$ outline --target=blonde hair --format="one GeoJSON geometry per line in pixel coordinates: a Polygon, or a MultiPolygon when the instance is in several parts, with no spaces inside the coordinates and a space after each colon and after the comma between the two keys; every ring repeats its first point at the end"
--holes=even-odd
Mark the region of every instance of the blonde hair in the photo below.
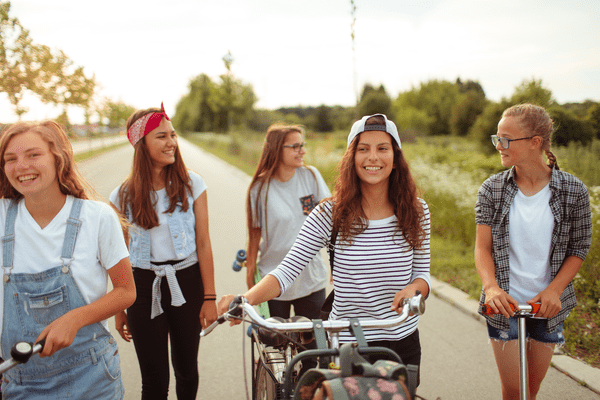
{"type": "Polygon", "coordinates": [[[510,117],[517,118],[518,124],[522,130],[532,137],[537,136],[542,139],[542,149],[545,153],[548,160],[548,166],[559,169],[555,155],[550,151],[552,135],[555,129],[553,121],[547,112],[544,108],[533,104],[526,103],[513,106],[507,109],[503,112],[502,117],[510,117]]]}

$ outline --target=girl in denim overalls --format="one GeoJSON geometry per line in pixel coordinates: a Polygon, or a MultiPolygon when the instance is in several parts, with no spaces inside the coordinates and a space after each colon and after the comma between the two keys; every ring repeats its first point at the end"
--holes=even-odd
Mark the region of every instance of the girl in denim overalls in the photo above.
{"type": "Polygon", "coordinates": [[[2,259],[3,282],[0,290],[2,307],[1,332],[2,358],[9,358],[11,346],[18,341],[36,342],[45,339],[43,352],[4,374],[2,385],[2,397],[9,399],[122,399],[124,394],[117,345],[108,330],[106,319],[132,304],[135,299],[135,289],[127,249],[122,237],[122,229],[117,216],[105,203],[89,200],[89,186],[76,171],[71,147],[65,131],[54,121],[39,123],[18,123],[5,130],[0,141],[0,162],[3,172],[0,176],[0,230],[3,248],[2,259]],[[111,279],[114,289],[107,293],[107,276],[111,279]]]}
{"type": "Polygon", "coordinates": [[[176,379],[176,392],[179,400],[196,398],[199,380],[197,361],[200,329],[216,320],[216,298],[212,252],[208,229],[208,218],[206,185],[199,175],[186,169],[177,145],[177,136],[164,108],[136,111],[127,122],[128,138],[135,149],[132,174],[123,184],[112,192],[110,201],[132,224],[129,230],[129,247],[137,291],[137,300],[126,312],[119,313],[116,318],[116,328],[126,342],[133,339],[142,375],[142,399],[167,399],[169,384],[169,337],[172,362],[176,379]]]}

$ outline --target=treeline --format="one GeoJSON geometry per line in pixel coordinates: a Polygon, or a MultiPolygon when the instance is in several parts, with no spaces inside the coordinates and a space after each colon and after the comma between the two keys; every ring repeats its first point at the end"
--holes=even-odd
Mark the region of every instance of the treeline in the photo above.
{"type": "Polygon", "coordinates": [[[329,106],[325,105],[286,107],[273,110],[255,109],[256,96],[251,85],[244,84],[229,74],[220,76],[221,82],[214,82],[209,76],[202,74],[190,82],[190,92],[178,103],[174,120],[175,128],[183,132],[224,132],[247,129],[265,131],[270,124],[279,121],[294,124],[302,124],[310,130],[323,133],[348,129],[359,116],[375,113],[385,113],[396,122],[401,130],[429,136],[467,136],[484,144],[483,148],[493,151],[493,147],[489,146],[489,136],[495,134],[502,111],[512,105],[527,102],[545,107],[555,122],[556,130],[553,140],[555,145],[564,146],[571,142],[578,142],[586,146],[594,138],[600,138],[600,103],[590,100],[579,103],[558,104],[549,89],[544,87],[541,80],[526,80],[516,87],[512,95],[497,102],[486,98],[484,88],[477,82],[472,80],[462,81],[459,77],[453,82],[442,80],[430,80],[399,94],[393,99],[382,84],[378,87],[367,84],[363,87],[357,107],[329,106]]]}
{"type": "Polygon", "coordinates": [[[84,68],[76,65],[64,52],[35,42],[28,31],[18,19],[10,15],[11,1],[0,1],[0,92],[5,93],[19,119],[29,110],[22,104],[25,95],[34,95],[44,103],[59,106],[64,110],[57,120],[70,130],[71,125],[66,112],[69,107],[78,107],[83,108],[87,126],[94,115],[100,125],[116,128],[123,127],[128,117],[135,109],[121,101],[115,101],[97,96],[98,83],[93,75],[88,77],[84,72],[84,68]]]}

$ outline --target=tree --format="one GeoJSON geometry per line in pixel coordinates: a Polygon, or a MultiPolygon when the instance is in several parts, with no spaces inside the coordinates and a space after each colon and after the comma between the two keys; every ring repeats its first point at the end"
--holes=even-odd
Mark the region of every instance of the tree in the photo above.
{"type": "Polygon", "coordinates": [[[376,89],[369,84],[365,84],[357,108],[360,117],[377,113],[385,114],[391,119],[393,119],[392,112],[392,101],[390,97],[387,93],[385,88],[382,84],[376,89]]]}
{"type": "Polygon", "coordinates": [[[88,108],[96,86],[95,77],[86,78],[82,67],[77,67],[61,50],[52,50],[47,46],[34,44],[28,30],[24,28],[16,18],[9,17],[10,2],[0,2],[0,91],[7,93],[9,100],[14,107],[19,118],[28,111],[20,105],[24,95],[29,91],[39,96],[43,102],[50,103],[63,106],[63,110],[72,105],[88,108]]]}
{"type": "Polygon", "coordinates": [[[331,111],[330,107],[324,105],[320,105],[317,109],[315,129],[318,132],[329,132],[333,131],[333,123],[331,119],[331,111]]]}
{"type": "Polygon", "coordinates": [[[26,108],[20,105],[21,101],[26,90],[35,91],[34,80],[36,73],[33,62],[33,43],[27,30],[23,28],[17,19],[9,17],[10,6],[10,2],[0,2],[0,91],[6,93],[15,110],[15,112],[20,119],[23,114],[27,112],[26,108]]]}
{"type": "Polygon", "coordinates": [[[422,84],[418,88],[414,88],[409,91],[400,94],[393,107],[394,112],[400,115],[401,113],[408,114],[413,118],[418,117],[421,123],[428,123],[422,132],[427,134],[436,135],[449,135],[451,131],[450,126],[450,120],[452,109],[460,94],[459,88],[456,84],[446,81],[433,80],[422,84]],[[401,108],[409,106],[411,109],[408,113],[401,108]]]}
{"type": "Polygon", "coordinates": [[[590,123],[591,127],[596,138],[600,139],[600,103],[596,103],[588,109],[587,115],[587,119],[590,123]]]}
{"type": "Polygon", "coordinates": [[[459,95],[459,99],[452,108],[450,120],[450,127],[452,135],[462,136],[466,136],[475,122],[477,118],[483,111],[487,102],[482,92],[476,91],[468,91],[459,95]]]}
{"type": "Polygon", "coordinates": [[[514,92],[509,101],[511,105],[526,103],[531,103],[543,107],[547,109],[556,103],[552,96],[552,94],[550,90],[543,87],[542,80],[530,79],[532,80],[524,80],[520,85],[516,87],[514,92]]]}
{"type": "Polygon", "coordinates": [[[548,109],[549,114],[553,120],[555,129],[552,139],[553,145],[564,146],[573,141],[578,142],[584,145],[588,144],[593,139],[594,135],[593,127],[589,121],[580,119],[572,112],[557,105],[548,109]]]}
{"type": "Polygon", "coordinates": [[[98,113],[102,120],[106,118],[108,121],[107,125],[111,128],[125,128],[128,117],[136,111],[135,107],[131,106],[127,104],[122,101],[114,101],[106,98],[99,108],[98,113]]]}
{"type": "Polygon", "coordinates": [[[252,113],[254,105],[257,99],[252,86],[245,84],[228,74],[220,75],[221,83],[216,83],[207,74],[202,74],[189,81],[189,93],[182,97],[176,106],[176,110],[173,120],[174,127],[182,132],[227,132],[231,126],[240,126],[250,123],[257,124],[256,115],[252,113]]]}
{"type": "Polygon", "coordinates": [[[456,84],[459,89],[460,93],[463,93],[474,92],[480,95],[484,98],[485,98],[485,93],[482,87],[479,82],[470,80],[467,80],[464,84],[459,77],[458,79],[457,77],[456,84]]]}

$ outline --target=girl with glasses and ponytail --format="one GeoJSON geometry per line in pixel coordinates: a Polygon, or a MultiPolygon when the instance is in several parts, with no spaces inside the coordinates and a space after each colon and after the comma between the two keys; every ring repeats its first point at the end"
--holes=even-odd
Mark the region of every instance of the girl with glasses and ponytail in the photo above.
{"type": "Polygon", "coordinates": [[[487,179],[480,188],[475,209],[477,227],[475,253],[475,264],[483,285],[480,304],[488,303],[497,315],[486,315],[488,331],[499,372],[504,400],[519,398],[519,358],[517,320],[511,307],[518,308],[518,303],[541,303],[540,311],[527,321],[527,350],[529,377],[529,398],[535,399],[550,364],[555,346],[564,344],[563,323],[576,304],[572,281],[586,257],[591,244],[592,225],[588,191],[579,179],[559,169],[556,158],[550,149],[554,124],[544,108],[530,104],[521,104],[506,109],[498,125],[497,135],[492,135],[492,141],[499,153],[502,165],[508,169],[487,179]]]}
{"type": "MultiPolygon", "coordinates": [[[[247,270],[246,280],[249,289],[253,287],[255,271],[258,267],[261,276],[265,276],[277,267],[291,248],[302,225],[315,206],[323,199],[331,195],[325,182],[315,167],[305,165],[303,158],[306,152],[304,148],[304,131],[301,126],[293,125],[274,124],[268,128],[259,162],[249,187],[247,197],[247,225],[249,238],[246,264],[247,270]]],[[[268,302],[270,317],[289,318],[292,305],[295,314],[312,319],[319,317],[321,307],[325,299],[325,291],[329,274],[327,266],[322,259],[321,254],[317,252],[310,260],[307,267],[286,293],[268,302]]]]}

